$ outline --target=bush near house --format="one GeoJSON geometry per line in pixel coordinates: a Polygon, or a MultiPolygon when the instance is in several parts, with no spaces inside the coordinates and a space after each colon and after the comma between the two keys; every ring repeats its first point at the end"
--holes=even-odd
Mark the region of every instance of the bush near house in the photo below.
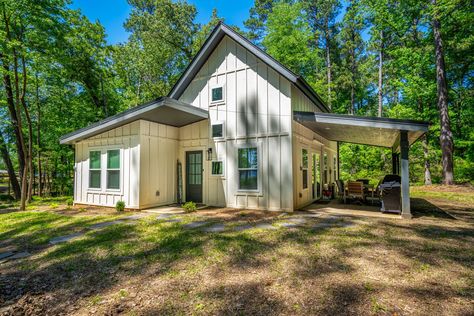
{"type": "Polygon", "coordinates": [[[196,203],[192,202],[193,201],[190,201],[186,202],[186,203],[182,205],[182,207],[187,213],[196,211],[197,209],[196,203]]]}
{"type": "Polygon", "coordinates": [[[125,202],[123,201],[119,201],[116,203],[116,207],[115,207],[117,212],[123,212],[125,209],[125,202]]]}

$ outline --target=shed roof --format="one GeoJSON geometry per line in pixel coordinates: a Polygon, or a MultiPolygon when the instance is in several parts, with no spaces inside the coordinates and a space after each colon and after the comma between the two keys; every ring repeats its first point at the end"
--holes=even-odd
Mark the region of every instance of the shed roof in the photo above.
{"type": "Polygon", "coordinates": [[[428,131],[429,122],[402,119],[398,119],[374,117],[365,117],[349,115],[307,112],[294,112],[294,119],[298,122],[329,140],[362,144],[392,148],[397,152],[400,131],[407,131],[409,143],[410,145],[428,131]]]}
{"type": "Polygon", "coordinates": [[[125,124],[141,119],[172,126],[179,127],[203,120],[208,118],[208,111],[193,106],[183,102],[166,97],[162,97],[155,100],[122,112],[90,125],[86,127],[65,135],[60,138],[60,144],[71,144],[107,131],[125,124]]]}

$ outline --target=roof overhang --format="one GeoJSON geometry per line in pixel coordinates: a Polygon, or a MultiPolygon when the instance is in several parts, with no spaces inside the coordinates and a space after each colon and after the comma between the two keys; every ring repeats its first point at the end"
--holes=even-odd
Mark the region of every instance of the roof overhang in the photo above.
{"type": "Polygon", "coordinates": [[[224,36],[226,35],[249,51],[292,83],[298,88],[323,112],[331,112],[326,105],[314,90],[304,79],[293,72],[243,36],[224,23],[220,22],[214,29],[206,40],[201,48],[192,60],[172,89],[168,96],[175,99],[179,99],[189,84],[197,74],[224,36]]]}
{"type": "Polygon", "coordinates": [[[372,117],[365,117],[349,115],[307,112],[294,112],[294,119],[303,125],[329,140],[334,141],[354,143],[391,148],[397,150],[398,146],[400,131],[406,131],[408,135],[409,145],[413,143],[429,130],[429,122],[399,119],[372,117]]]}
{"type": "Polygon", "coordinates": [[[79,141],[99,134],[131,122],[141,119],[175,127],[179,127],[200,121],[208,118],[208,111],[198,108],[183,102],[166,97],[163,97],[158,99],[122,112],[86,127],[65,135],[60,138],[60,144],[72,144],[79,141]]]}

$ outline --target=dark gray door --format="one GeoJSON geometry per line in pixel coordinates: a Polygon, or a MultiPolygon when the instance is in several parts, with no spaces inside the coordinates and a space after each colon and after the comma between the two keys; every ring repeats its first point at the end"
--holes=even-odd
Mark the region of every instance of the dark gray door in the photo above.
{"type": "Polygon", "coordinates": [[[198,203],[202,203],[202,186],[203,170],[202,151],[190,151],[186,153],[186,201],[192,201],[198,203]]]}

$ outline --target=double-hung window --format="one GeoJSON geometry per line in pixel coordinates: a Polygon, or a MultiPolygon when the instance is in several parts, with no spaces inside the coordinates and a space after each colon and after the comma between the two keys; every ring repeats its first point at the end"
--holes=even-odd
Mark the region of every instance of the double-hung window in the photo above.
{"type": "Polygon", "coordinates": [[[89,188],[94,189],[100,189],[101,187],[101,151],[90,151],[89,154],[89,188]]]}
{"type": "Polygon", "coordinates": [[[107,150],[107,189],[111,189],[116,190],[120,189],[120,151],[119,149],[116,149],[112,150],[107,150]]]}
{"type": "Polygon", "coordinates": [[[307,149],[302,149],[302,181],[303,189],[307,189],[308,187],[308,154],[307,149]]]}
{"type": "Polygon", "coordinates": [[[238,166],[239,190],[258,190],[258,152],[256,147],[252,147],[248,148],[238,148],[238,166]]]}

